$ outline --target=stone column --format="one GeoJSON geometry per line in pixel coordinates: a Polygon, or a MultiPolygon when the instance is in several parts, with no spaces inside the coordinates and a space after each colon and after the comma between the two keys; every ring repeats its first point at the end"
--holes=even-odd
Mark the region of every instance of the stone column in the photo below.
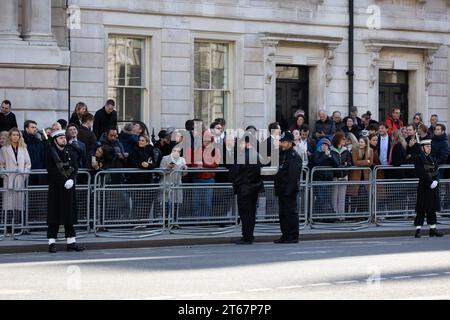
{"type": "Polygon", "coordinates": [[[18,42],[22,40],[19,38],[18,25],[18,0],[1,0],[0,17],[0,43],[11,42],[18,42]]]}
{"type": "Polygon", "coordinates": [[[23,9],[23,16],[22,36],[25,41],[28,41],[34,44],[47,45],[56,45],[56,41],[52,33],[51,26],[51,0],[23,0],[22,11],[23,9]]]}

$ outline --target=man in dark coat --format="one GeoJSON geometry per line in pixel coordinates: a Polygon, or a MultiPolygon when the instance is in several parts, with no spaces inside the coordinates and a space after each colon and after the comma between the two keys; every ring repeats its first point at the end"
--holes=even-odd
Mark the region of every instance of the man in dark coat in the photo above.
{"type": "Polygon", "coordinates": [[[94,117],[91,113],[87,113],[82,116],[82,124],[79,128],[78,133],[78,140],[84,143],[86,147],[87,153],[88,155],[92,153],[94,150],[96,146],[97,138],[95,134],[93,133],[92,128],[94,117]]]}
{"type": "Polygon", "coordinates": [[[324,110],[320,110],[319,113],[319,120],[316,121],[315,126],[314,137],[317,141],[323,138],[332,136],[336,131],[336,129],[335,124],[333,120],[329,118],[324,110]]]}
{"type": "Polygon", "coordinates": [[[1,105],[0,114],[0,132],[3,131],[8,131],[13,128],[18,128],[18,127],[15,114],[11,112],[11,108],[12,104],[9,100],[4,100],[1,105]]]}
{"type": "Polygon", "coordinates": [[[114,100],[108,100],[103,108],[97,111],[94,118],[93,131],[97,138],[100,139],[103,133],[104,133],[110,128],[117,128],[117,112],[113,109],[115,108],[115,104],[114,100]]]}
{"type": "Polygon", "coordinates": [[[237,164],[233,164],[230,169],[230,175],[233,182],[233,186],[234,192],[237,196],[238,210],[242,225],[242,238],[235,244],[252,244],[254,237],[254,231],[256,219],[256,210],[259,193],[264,190],[263,181],[261,175],[261,164],[259,160],[259,156],[256,150],[256,138],[252,138],[248,133],[239,142],[237,148],[237,164]]]}
{"type": "Polygon", "coordinates": [[[417,191],[416,216],[414,223],[416,230],[415,237],[420,238],[421,229],[424,223],[425,215],[427,218],[427,223],[430,227],[429,233],[430,237],[442,237],[443,233],[439,232],[436,228],[437,219],[436,216],[436,212],[440,210],[439,187],[438,188],[439,181],[438,174],[439,176],[438,164],[431,154],[431,140],[421,140],[422,151],[414,158],[415,169],[419,178],[419,182],[417,191]]]}
{"type": "Polygon", "coordinates": [[[85,249],[76,243],[76,234],[74,226],[77,222],[77,213],[76,192],[75,187],[78,168],[75,154],[71,148],[67,148],[66,132],[63,130],[52,132],[52,139],[47,143],[46,162],[49,183],[48,192],[48,209],[47,220],[48,228],[47,235],[49,243],[49,253],[56,253],[56,246],[55,244],[60,224],[65,226],[65,235],[67,242],[67,251],[82,251],[85,249]]]}
{"type": "MultiPolygon", "coordinates": [[[[449,144],[445,125],[441,124],[437,124],[435,128],[431,146],[432,148],[432,155],[437,162],[438,166],[446,164],[450,149],[449,148],[449,144]]],[[[444,170],[441,169],[439,176],[440,179],[444,178],[444,170]]]]}
{"type": "Polygon", "coordinates": [[[301,158],[293,148],[294,137],[292,133],[286,132],[281,136],[280,143],[280,151],[279,168],[275,178],[275,194],[278,198],[280,225],[282,235],[280,239],[274,241],[274,243],[297,243],[299,236],[299,218],[297,210],[297,197],[299,190],[299,180],[301,176],[302,164],[301,158]]]}
{"type": "Polygon", "coordinates": [[[26,143],[32,166],[31,168],[32,170],[41,169],[45,168],[44,164],[45,160],[44,145],[41,140],[38,136],[38,132],[37,123],[32,120],[27,120],[24,124],[24,129],[23,134],[24,142],[26,143]]]}

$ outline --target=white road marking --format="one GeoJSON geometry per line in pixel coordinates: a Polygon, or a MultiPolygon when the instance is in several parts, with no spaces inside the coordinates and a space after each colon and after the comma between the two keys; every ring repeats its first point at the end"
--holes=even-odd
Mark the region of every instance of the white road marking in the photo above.
{"type": "Polygon", "coordinates": [[[357,280],[350,280],[346,281],[340,281],[334,283],[336,284],[352,284],[359,283],[359,281],[357,280]]]}
{"type": "Polygon", "coordinates": [[[302,288],[305,286],[299,285],[294,285],[292,286],[287,286],[277,287],[277,289],[285,290],[292,289],[302,288]]]}
{"type": "Polygon", "coordinates": [[[420,277],[426,277],[439,276],[439,274],[437,273],[430,273],[432,274],[427,274],[417,275],[420,277]]]}
{"type": "Polygon", "coordinates": [[[304,286],[311,287],[325,286],[329,286],[333,284],[330,283],[317,283],[313,284],[309,284],[304,286]]]}
{"type": "Polygon", "coordinates": [[[412,276],[398,276],[394,277],[389,278],[391,279],[397,280],[404,279],[409,279],[414,277],[412,276]]]}

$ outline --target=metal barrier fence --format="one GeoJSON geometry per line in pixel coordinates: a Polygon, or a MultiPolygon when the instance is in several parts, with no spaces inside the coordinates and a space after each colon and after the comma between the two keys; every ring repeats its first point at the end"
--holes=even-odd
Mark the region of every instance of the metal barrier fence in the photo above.
{"type": "Polygon", "coordinates": [[[370,168],[358,167],[336,168],[328,167],[314,167],[311,172],[310,181],[310,227],[316,229],[347,229],[354,230],[368,227],[371,221],[372,181],[372,171],[370,168]]]}
{"type": "Polygon", "coordinates": [[[224,169],[188,169],[186,170],[176,170],[164,173],[164,179],[169,189],[168,195],[169,219],[169,229],[171,233],[186,234],[214,235],[234,232],[236,228],[238,216],[236,198],[233,191],[233,185],[229,182],[223,182],[217,183],[212,179],[199,179],[197,175],[200,173],[209,173],[215,176],[222,175],[220,181],[227,181],[228,170],[224,169]],[[191,182],[185,183],[181,182],[183,177],[191,182]]]}
{"type": "Polygon", "coordinates": [[[7,229],[12,229],[13,222],[12,219],[7,219],[9,218],[8,211],[8,206],[5,205],[9,201],[14,201],[15,195],[13,188],[14,187],[10,188],[8,182],[10,176],[15,174],[18,172],[0,171],[0,202],[1,206],[0,207],[1,211],[0,216],[0,240],[3,240],[7,234],[7,229]]]}
{"type": "Polygon", "coordinates": [[[415,176],[414,166],[411,165],[398,167],[386,166],[377,166],[374,168],[373,201],[374,205],[373,208],[374,224],[381,226],[405,226],[412,225],[415,215],[415,210],[417,191],[418,180],[415,176]]]}
{"type": "Polygon", "coordinates": [[[153,182],[155,175],[160,175],[165,172],[161,170],[107,170],[96,173],[94,180],[94,220],[93,227],[96,236],[101,237],[124,238],[143,238],[160,234],[164,231],[164,224],[166,217],[166,193],[164,184],[155,183],[153,182]]]}
{"type": "MultiPolygon", "coordinates": [[[[274,183],[269,181],[265,181],[264,186],[264,193],[260,194],[258,201],[258,206],[257,210],[255,231],[262,233],[280,233],[279,218],[279,212],[278,199],[275,194],[274,183]]],[[[299,190],[297,204],[297,211],[299,215],[299,225],[300,229],[305,229],[308,222],[308,192],[309,170],[306,166],[302,170],[301,177],[299,181],[299,190]]]]}
{"type": "MultiPolygon", "coordinates": [[[[201,184],[198,180],[182,183],[182,176],[186,174],[194,177],[200,170],[196,169],[169,172],[164,170],[102,170],[95,175],[94,182],[90,184],[90,172],[80,170],[77,186],[79,221],[78,229],[82,229],[81,235],[87,234],[92,226],[96,237],[141,238],[162,234],[167,228],[171,233],[206,235],[217,235],[240,230],[236,197],[233,192],[232,183],[207,181],[201,184]],[[161,182],[153,181],[153,177],[161,177],[161,182]]],[[[368,227],[371,223],[382,226],[412,226],[415,215],[415,206],[418,180],[415,176],[414,166],[378,166],[373,169],[361,167],[342,168],[316,167],[310,172],[306,167],[302,172],[302,178],[299,182],[300,191],[297,205],[300,219],[300,228],[344,230],[354,230],[368,227]],[[338,179],[337,175],[352,178],[338,179]],[[353,176],[359,172],[359,179],[353,176]]],[[[26,173],[0,172],[0,179],[4,180],[1,190],[0,240],[4,239],[7,229],[11,229],[15,239],[26,240],[42,240],[46,238],[47,196],[46,171],[34,171],[26,173]],[[14,185],[7,184],[13,178],[14,185]]],[[[258,202],[255,231],[259,233],[279,233],[278,200],[274,193],[273,183],[265,181],[265,192],[260,195],[258,202]]],[[[450,179],[441,179],[439,184],[442,210],[438,214],[438,224],[450,224],[450,179]]],[[[202,169],[201,173],[213,172],[219,175],[227,175],[229,171],[220,169],[212,170],[202,169]]],[[[450,170],[450,166],[441,166],[442,170],[450,170]]]]}
{"type": "MultiPolygon", "coordinates": [[[[18,240],[42,240],[47,239],[46,231],[47,229],[47,210],[48,188],[47,172],[42,170],[34,170],[30,172],[18,174],[15,177],[14,187],[15,191],[14,219],[16,221],[13,226],[13,230],[14,238],[18,240]]],[[[74,226],[77,231],[77,237],[81,237],[86,236],[89,231],[90,216],[89,212],[90,194],[90,174],[86,171],[79,171],[77,179],[76,192],[78,220],[78,224],[74,226]]]]}

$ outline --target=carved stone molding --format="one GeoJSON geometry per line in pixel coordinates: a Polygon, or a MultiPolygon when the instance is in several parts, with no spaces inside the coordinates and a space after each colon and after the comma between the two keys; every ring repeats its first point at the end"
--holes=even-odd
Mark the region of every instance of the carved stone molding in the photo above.
{"type": "MultiPolygon", "coordinates": [[[[331,80],[333,79],[332,66],[335,55],[335,49],[342,43],[342,38],[338,37],[332,37],[308,35],[290,34],[264,33],[261,36],[261,41],[264,47],[265,55],[265,68],[266,72],[265,77],[266,84],[270,84],[274,75],[270,70],[275,69],[276,55],[275,56],[276,48],[280,41],[290,43],[320,46],[325,49],[326,71],[326,85],[328,86],[331,80]],[[271,67],[267,64],[271,64],[274,66],[271,67]]],[[[320,61],[324,61],[322,57],[320,61]]]]}
{"type": "Polygon", "coordinates": [[[369,53],[369,67],[368,65],[369,70],[368,75],[369,73],[369,88],[373,88],[378,78],[378,64],[380,57],[381,46],[367,46],[366,48],[369,53]]]}
{"type": "Polygon", "coordinates": [[[334,77],[333,70],[332,72],[332,67],[335,56],[335,49],[336,49],[338,45],[336,44],[329,44],[326,48],[326,52],[325,56],[326,60],[326,86],[328,87],[331,81],[334,77]]]}
{"type": "Polygon", "coordinates": [[[276,68],[275,61],[276,49],[278,45],[279,41],[274,39],[261,39],[261,41],[264,47],[264,61],[265,83],[270,85],[275,76],[276,68]]]}
{"type": "Polygon", "coordinates": [[[433,62],[434,62],[434,54],[435,54],[437,50],[430,49],[424,50],[425,73],[425,86],[427,91],[432,82],[431,70],[433,62]]]}

